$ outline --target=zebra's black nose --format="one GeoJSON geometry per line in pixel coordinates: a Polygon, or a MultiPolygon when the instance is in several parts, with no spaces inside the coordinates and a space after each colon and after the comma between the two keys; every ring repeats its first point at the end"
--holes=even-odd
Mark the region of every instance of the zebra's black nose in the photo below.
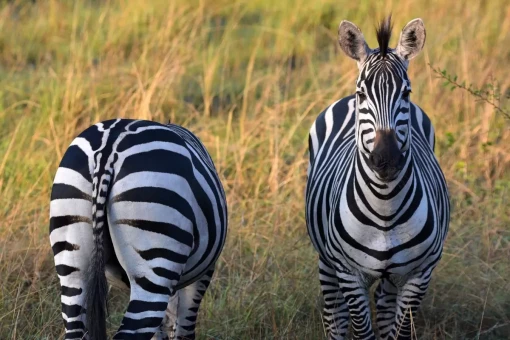
{"type": "Polygon", "coordinates": [[[373,168],[382,168],[384,163],[383,157],[381,157],[378,153],[372,152],[369,157],[369,160],[373,168]]]}
{"type": "Polygon", "coordinates": [[[368,157],[368,164],[371,169],[376,172],[379,178],[383,180],[393,180],[403,168],[406,160],[404,155],[398,146],[394,131],[377,131],[375,147],[368,157]]]}
{"type": "Polygon", "coordinates": [[[377,169],[382,169],[390,167],[400,170],[404,167],[405,161],[405,156],[400,151],[388,152],[380,152],[380,150],[374,150],[369,156],[369,164],[372,168],[377,169]]]}

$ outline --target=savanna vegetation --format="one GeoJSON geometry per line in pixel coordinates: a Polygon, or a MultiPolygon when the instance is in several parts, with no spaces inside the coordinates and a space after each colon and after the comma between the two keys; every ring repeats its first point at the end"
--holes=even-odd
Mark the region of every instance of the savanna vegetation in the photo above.
{"type": "MultiPolygon", "coordinates": [[[[339,50],[335,35],[340,20],[347,19],[360,26],[371,48],[377,45],[373,26],[391,10],[395,24],[391,46],[395,46],[401,28],[415,16],[424,19],[428,35],[424,51],[411,62],[409,73],[413,87],[412,99],[428,113],[436,128],[436,154],[448,180],[453,210],[450,230],[442,259],[415,324],[418,339],[510,339],[510,127],[508,98],[510,85],[510,2],[502,0],[464,1],[227,0],[125,1],[20,1],[1,1],[0,14],[0,340],[61,339],[63,335],[58,284],[48,237],[49,192],[55,171],[66,147],[80,131],[99,120],[120,117],[139,118],[182,124],[197,134],[207,146],[218,169],[228,196],[230,226],[228,240],[199,316],[199,339],[325,339],[321,321],[317,258],[307,236],[304,218],[304,192],[306,175],[308,130],[316,116],[330,103],[355,91],[356,65],[339,50]]],[[[112,288],[110,295],[110,330],[119,326],[128,296],[112,288]]]]}

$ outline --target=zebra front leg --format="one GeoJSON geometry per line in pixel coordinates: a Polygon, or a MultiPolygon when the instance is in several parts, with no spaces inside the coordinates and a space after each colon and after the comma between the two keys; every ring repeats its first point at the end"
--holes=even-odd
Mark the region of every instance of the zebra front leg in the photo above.
{"type": "Polygon", "coordinates": [[[366,280],[350,273],[346,272],[337,272],[337,277],[340,283],[340,288],[348,305],[350,318],[351,319],[353,335],[355,339],[372,340],[376,339],[371,322],[371,310],[368,289],[374,281],[372,279],[366,280]]]}
{"type": "Polygon", "coordinates": [[[333,340],[340,340],[344,339],[348,331],[349,315],[348,306],[340,289],[339,282],[336,276],[335,270],[328,265],[322,258],[319,258],[319,277],[324,303],[323,315],[325,328],[328,339],[333,340]]]}
{"type": "Polygon", "coordinates": [[[394,339],[402,340],[407,339],[412,339],[413,332],[415,334],[414,322],[416,314],[426,293],[431,277],[431,270],[428,271],[408,280],[398,291],[396,313],[394,326],[391,333],[395,335],[389,338],[394,339]]]}
{"type": "Polygon", "coordinates": [[[396,305],[398,289],[388,278],[383,278],[379,283],[374,294],[376,304],[377,316],[377,324],[379,331],[379,337],[384,340],[392,337],[391,331],[394,324],[396,309],[396,305]]]}

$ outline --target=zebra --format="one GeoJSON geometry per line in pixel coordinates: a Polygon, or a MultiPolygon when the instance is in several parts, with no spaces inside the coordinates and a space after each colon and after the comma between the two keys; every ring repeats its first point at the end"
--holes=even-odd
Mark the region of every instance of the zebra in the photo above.
{"type": "Polygon", "coordinates": [[[227,235],[227,205],[224,190],[211,157],[199,139],[184,127],[145,120],[119,119],[101,121],[83,130],[71,143],[62,158],[55,175],[51,191],[49,236],[61,289],[61,305],[66,339],[107,339],[106,322],[108,284],[130,290],[130,301],[114,339],[194,339],[197,316],[201,301],[208,287],[227,235]]]}
{"type": "Polygon", "coordinates": [[[358,339],[376,339],[375,332],[371,324],[370,291],[372,285],[378,281],[374,294],[377,327],[381,339],[409,339],[412,335],[412,322],[428,288],[432,273],[441,258],[450,218],[450,205],[447,184],[435,154],[435,132],[429,117],[420,107],[410,101],[411,85],[407,72],[409,61],[419,54],[425,43],[426,34],[423,21],[418,18],[407,23],[402,30],[396,48],[389,48],[392,27],[391,14],[375,27],[379,48],[369,48],[360,29],[354,24],[345,20],[340,23],[338,31],[339,44],[344,53],[357,62],[359,73],[356,82],[356,93],[335,101],[320,113],[311,126],[308,137],[309,157],[305,195],[305,216],[308,234],[319,259],[319,279],[323,301],[323,322],[328,339],[343,339],[347,336],[350,320],[353,336],[358,339]]]}

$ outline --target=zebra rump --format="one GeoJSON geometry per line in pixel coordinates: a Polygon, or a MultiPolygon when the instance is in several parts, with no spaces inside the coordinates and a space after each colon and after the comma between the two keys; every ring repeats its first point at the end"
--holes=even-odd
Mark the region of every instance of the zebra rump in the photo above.
{"type": "Polygon", "coordinates": [[[216,262],[224,246],[227,230],[227,206],[224,190],[210,155],[197,137],[181,126],[134,119],[112,119],[92,125],[74,139],[64,154],[56,173],[51,192],[49,235],[61,288],[62,315],[65,328],[65,339],[107,339],[106,324],[108,283],[131,291],[130,301],[120,327],[113,339],[194,339],[196,322],[199,306],[212,278],[216,262]]]}

